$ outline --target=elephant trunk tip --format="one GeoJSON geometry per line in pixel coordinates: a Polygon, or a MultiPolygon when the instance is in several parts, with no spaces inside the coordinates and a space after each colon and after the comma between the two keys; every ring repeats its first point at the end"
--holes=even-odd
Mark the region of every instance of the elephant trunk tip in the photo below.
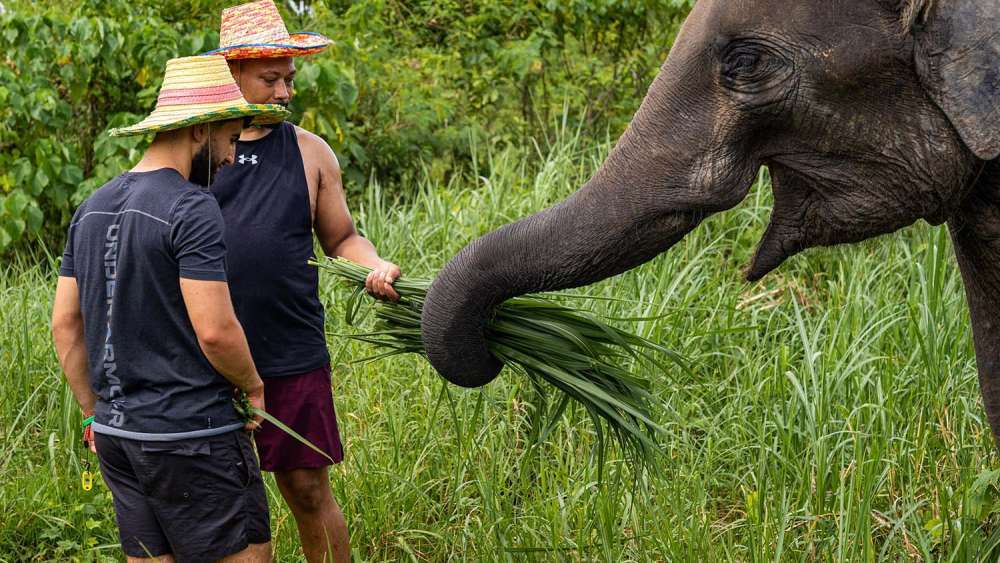
{"type": "Polygon", "coordinates": [[[486,326],[494,308],[498,305],[497,293],[469,279],[468,272],[457,267],[454,259],[440,273],[428,290],[421,317],[421,334],[428,360],[438,373],[449,382],[462,387],[473,388],[485,385],[495,379],[502,369],[503,363],[489,352],[486,339],[486,326]]]}

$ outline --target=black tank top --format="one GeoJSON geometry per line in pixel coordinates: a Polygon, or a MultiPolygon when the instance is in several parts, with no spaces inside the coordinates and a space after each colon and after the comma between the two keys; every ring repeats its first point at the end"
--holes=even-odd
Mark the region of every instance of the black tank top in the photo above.
{"type": "Polygon", "coordinates": [[[225,222],[228,279],[235,310],[246,334],[257,369],[263,378],[301,374],[326,365],[329,361],[324,329],[324,311],[318,297],[318,270],[306,262],[314,257],[312,222],[306,176],[294,126],[286,121],[261,139],[237,143],[235,162],[221,171],[210,188],[220,206],[225,222]]]}

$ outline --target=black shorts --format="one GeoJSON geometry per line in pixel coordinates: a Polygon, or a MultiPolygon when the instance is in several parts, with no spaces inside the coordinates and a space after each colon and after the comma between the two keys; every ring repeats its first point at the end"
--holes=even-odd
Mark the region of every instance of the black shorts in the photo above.
{"type": "Polygon", "coordinates": [[[265,490],[256,458],[247,435],[241,430],[215,436],[166,442],[147,442],[100,434],[94,434],[103,477],[112,493],[122,546],[126,556],[145,557],[173,554],[178,562],[212,561],[243,550],[250,544],[270,542],[269,515],[265,490]]]}

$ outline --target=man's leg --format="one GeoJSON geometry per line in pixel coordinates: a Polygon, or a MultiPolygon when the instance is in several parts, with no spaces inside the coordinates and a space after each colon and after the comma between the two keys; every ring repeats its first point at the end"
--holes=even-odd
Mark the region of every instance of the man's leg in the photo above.
{"type": "Polygon", "coordinates": [[[217,563],[271,563],[272,559],[271,546],[269,542],[261,544],[249,544],[247,548],[239,552],[220,559],[217,563]]]}
{"type": "Polygon", "coordinates": [[[348,563],[350,558],[349,538],[345,518],[331,491],[327,467],[300,469],[275,472],[276,481],[283,497],[293,512],[306,558],[309,563],[348,563]]]}
{"type": "MultiPolygon", "coordinates": [[[[271,543],[265,543],[263,544],[250,544],[246,549],[218,560],[218,563],[271,563],[272,559],[271,548],[271,543]]],[[[127,563],[175,563],[175,558],[170,554],[149,558],[137,557],[127,556],[127,563]]]]}

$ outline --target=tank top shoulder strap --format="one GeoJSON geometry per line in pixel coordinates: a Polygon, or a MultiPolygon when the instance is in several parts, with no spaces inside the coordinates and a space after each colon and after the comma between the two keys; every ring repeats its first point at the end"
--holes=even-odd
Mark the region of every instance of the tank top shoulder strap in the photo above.
{"type": "Polygon", "coordinates": [[[286,121],[281,124],[278,132],[283,136],[282,140],[289,149],[299,155],[300,153],[297,140],[297,134],[295,125],[286,121]]]}

